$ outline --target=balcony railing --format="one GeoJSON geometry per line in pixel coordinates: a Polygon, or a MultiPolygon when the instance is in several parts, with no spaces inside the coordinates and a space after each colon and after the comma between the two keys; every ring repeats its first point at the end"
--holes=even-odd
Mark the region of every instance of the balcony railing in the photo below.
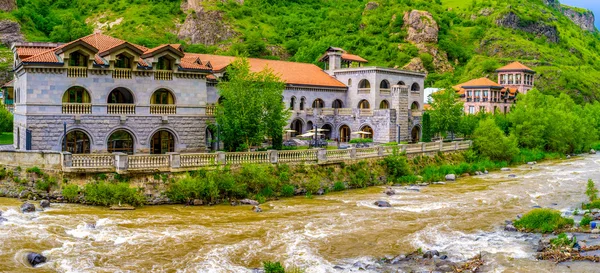
{"type": "Polygon", "coordinates": [[[421,117],[422,115],[422,111],[418,110],[411,110],[411,115],[414,117],[421,117]]]}
{"type": "Polygon", "coordinates": [[[158,70],[154,72],[154,76],[155,80],[169,80],[167,81],[173,80],[173,73],[172,71],[164,70],[158,70]]]}
{"type": "Polygon", "coordinates": [[[112,104],[112,103],[107,105],[107,113],[110,114],[119,114],[126,115],[135,114],[135,104],[117,104],[119,103],[112,104]]]}
{"type": "Polygon", "coordinates": [[[370,88],[359,88],[358,91],[359,94],[369,94],[370,92],[370,88]]]}
{"type": "Polygon", "coordinates": [[[467,98],[466,101],[468,102],[470,102],[474,99],[470,98],[467,98]]]}
{"type": "Polygon", "coordinates": [[[168,115],[172,115],[176,114],[176,105],[167,105],[157,104],[154,104],[150,105],[150,112],[151,114],[168,115]]]}
{"type": "Polygon", "coordinates": [[[353,114],[353,112],[351,108],[339,108],[338,111],[338,115],[342,115],[349,116],[353,114]]]}
{"type": "Polygon", "coordinates": [[[306,111],[306,115],[310,115],[310,116],[314,115],[314,108],[306,108],[305,113],[306,111]]]}
{"type": "Polygon", "coordinates": [[[65,114],[91,114],[92,112],[92,104],[90,103],[63,103],[62,106],[62,113],[65,114]]]}
{"type": "Polygon", "coordinates": [[[87,67],[71,67],[67,68],[67,76],[70,77],[76,77],[83,78],[87,77],[87,67]]]}
{"type": "Polygon", "coordinates": [[[321,112],[322,115],[334,115],[335,112],[333,108],[323,108],[321,112]]]}
{"type": "Polygon", "coordinates": [[[130,69],[116,68],[112,73],[112,77],[116,79],[131,79],[132,77],[132,69],[130,69]]]}
{"type": "Polygon", "coordinates": [[[216,106],[214,105],[207,105],[206,108],[206,115],[209,116],[214,116],[216,112],[216,106]]]}
{"type": "Polygon", "coordinates": [[[391,93],[391,89],[380,89],[380,95],[390,95],[391,93]]]}
{"type": "Polygon", "coordinates": [[[373,110],[371,109],[360,109],[360,115],[363,116],[373,116],[373,110]]]}

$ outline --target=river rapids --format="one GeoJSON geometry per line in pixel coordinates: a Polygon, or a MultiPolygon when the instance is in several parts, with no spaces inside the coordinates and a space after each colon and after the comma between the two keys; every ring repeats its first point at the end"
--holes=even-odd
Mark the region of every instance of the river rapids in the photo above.
{"type": "MultiPolygon", "coordinates": [[[[287,266],[296,266],[308,272],[356,272],[355,263],[373,264],[378,258],[408,253],[418,249],[440,251],[454,261],[465,260],[482,253],[485,263],[483,272],[600,272],[600,265],[586,262],[556,264],[535,259],[537,237],[503,231],[503,223],[537,206],[548,207],[563,211],[572,210],[587,199],[584,193],[588,177],[600,183],[600,154],[571,159],[517,167],[508,172],[496,172],[486,175],[460,178],[454,183],[421,187],[419,192],[403,187],[393,187],[398,194],[391,196],[383,195],[383,186],[333,193],[311,199],[298,197],[269,202],[261,206],[265,212],[255,214],[249,206],[186,207],[181,205],[146,207],[133,211],[111,211],[105,208],[70,204],[53,204],[49,209],[28,214],[19,212],[20,200],[0,198],[0,209],[7,221],[0,224],[0,272],[251,272],[265,260],[278,261],[287,266]],[[36,268],[27,267],[22,256],[28,251],[37,251],[48,257],[48,262],[36,268]],[[388,201],[393,208],[379,208],[372,204],[378,200],[388,201]],[[509,174],[515,174],[517,178],[509,178],[509,174]],[[344,269],[333,269],[336,265],[344,269]]],[[[360,272],[381,272],[380,268],[360,272]]]]}

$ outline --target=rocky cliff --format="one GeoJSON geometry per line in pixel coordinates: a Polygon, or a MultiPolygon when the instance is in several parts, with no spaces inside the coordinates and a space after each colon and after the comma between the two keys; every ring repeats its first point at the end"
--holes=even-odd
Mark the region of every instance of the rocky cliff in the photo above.
{"type": "Polygon", "coordinates": [[[5,11],[11,11],[15,9],[16,9],[17,5],[16,4],[16,0],[0,0],[0,10],[5,11]]]}
{"type": "Polygon", "coordinates": [[[511,11],[496,21],[496,23],[498,26],[510,28],[517,30],[519,30],[533,34],[539,37],[544,35],[550,42],[557,43],[559,42],[559,34],[556,26],[546,24],[540,21],[527,21],[523,20],[516,14],[511,11]]]}
{"type": "MultiPolygon", "coordinates": [[[[433,65],[436,71],[441,73],[453,71],[454,70],[453,66],[449,63],[448,58],[446,53],[438,49],[436,45],[438,41],[439,28],[431,13],[426,11],[412,10],[412,11],[405,13],[403,19],[408,35],[406,38],[407,41],[413,44],[419,49],[419,53],[423,54],[425,53],[431,55],[433,58],[433,65]]],[[[414,58],[403,68],[410,70],[422,72],[426,71],[423,64],[423,61],[418,58],[414,58]]]]}
{"type": "Polygon", "coordinates": [[[562,13],[577,25],[584,30],[592,32],[596,30],[595,25],[595,16],[591,11],[587,10],[583,10],[563,5],[561,8],[562,13]]]}
{"type": "Polygon", "coordinates": [[[0,42],[9,48],[11,44],[15,42],[21,42],[24,40],[19,23],[8,20],[0,20],[0,42]]]}
{"type": "MultiPolygon", "coordinates": [[[[183,12],[188,14],[184,22],[180,27],[178,33],[178,37],[183,40],[186,40],[192,43],[199,43],[207,45],[215,45],[223,41],[234,37],[236,33],[231,26],[225,23],[222,12],[214,10],[207,10],[204,6],[205,0],[184,0],[181,5],[181,8],[183,12]]],[[[239,4],[243,4],[243,0],[238,0],[239,4]]]]}

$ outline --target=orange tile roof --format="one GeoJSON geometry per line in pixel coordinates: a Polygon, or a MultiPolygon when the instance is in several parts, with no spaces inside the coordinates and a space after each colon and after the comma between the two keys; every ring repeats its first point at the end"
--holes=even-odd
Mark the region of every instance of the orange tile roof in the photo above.
{"type": "Polygon", "coordinates": [[[36,55],[43,52],[47,51],[51,48],[45,47],[38,47],[32,46],[34,47],[26,46],[17,46],[16,48],[17,54],[20,59],[27,58],[31,56],[36,55]]]}
{"type": "MultiPolygon", "coordinates": [[[[282,61],[251,58],[248,59],[251,69],[251,71],[256,72],[262,71],[264,68],[268,67],[285,82],[289,84],[346,88],[346,85],[342,83],[322,70],[322,69],[313,64],[282,61]]],[[[183,60],[191,58],[199,58],[202,63],[210,62],[214,71],[222,71],[231,63],[235,60],[235,57],[204,54],[187,53],[183,60]]]]}
{"type": "Polygon", "coordinates": [[[181,45],[179,44],[165,44],[154,48],[146,50],[143,54],[143,55],[147,55],[150,54],[150,55],[155,52],[170,46],[171,47],[176,50],[180,52],[181,52],[181,45]]]}
{"type": "Polygon", "coordinates": [[[367,63],[368,61],[365,59],[357,55],[349,54],[347,53],[343,53],[341,57],[344,60],[367,63]]]}
{"type": "Polygon", "coordinates": [[[13,87],[14,80],[15,79],[11,80],[0,87],[13,87]]]}
{"type": "Polygon", "coordinates": [[[211,68],[201,63],[199,59],[198,58],[192,61],[191,62],[189,58],[187,59],[182,59],[180,63],[180,67],[184,69],[188,69],[205,70],[211,70],[211,68]]]}
{"type": "Polygon", "coordinates": [[[424,110],[428,110],[432,109],[432,106],[429,104],[424,104],[423,107],[424,110]]]}
{"type": "Polygon", "coordinates": [[[530,68],[528,67],[519,62],[513,62],[511,63],[496,70],[496,71],[500,72],[501,71],[528,71],[535,72],[530,68]]]}
{"type": "Polygon", "coordinates": [[[60,63],[58,57],[55,52],[56,48],[55,49],[51,49],[26,58],[22,60],[22,62],[27,63],[31,62],[32,63],[60,63]]]}
{"type": "Polygon", "coordinates": [[[465,87],[502,87],[501,85],[489,79],[484,77],[485,78],[474,79],[464,83],[457,85],[453,87],[454,89],[459,90],[465,87]]]}

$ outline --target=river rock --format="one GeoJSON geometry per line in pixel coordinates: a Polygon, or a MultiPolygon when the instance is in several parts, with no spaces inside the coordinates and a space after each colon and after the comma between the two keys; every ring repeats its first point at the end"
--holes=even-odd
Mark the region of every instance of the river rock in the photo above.
{"type": "Polygon", "coordinates": [[[537,163],[535,162],[527,162],[527,165],[534,165],[537,163]]]}
{"type": "Polygon", "coordinates": [[[484,174],[487,174],[490,173],[486,170],[484,170],[484,174]]]}
{"type": "Polygon", "coordinates": [[[373,204],[379,207],[391,207],[391,204],[389,202],[385,201],[377,201],[373,204]]]}
{"type": "Polygon", "coordinates": [[[320,188],[320,190],[319,188],[315,194],[318,195],[324,195],[325,193],[324,189],[322,188],[320,188]]]}
{"type": "Polygon", "coordinates": [[[445,260],[449,257],[446,255],[441,255],[440,258],[441,260],[445,260]]]}
{"type": "Polygon", "coordinates": [[[339,265],[335,265],[333,268],[333,269],[340,270],[344,270],[344,268],[343,267],[339,265]]]}
{"type": "Polygon", "coordinates": [[[551,244],[550,242],[550,238],[547,237],[545,238],[540,239],[538,243],[537,252],[542,252],[549,248],[550,248],[551,244]]]}
{"type": "Polygon", "coordinates": [[[504,167],[506,168],[501,168],[501,171],[509,171],[512,169],[508,168],[504,167]]]}
{"type": "Polygon", "coordinates": [[[449,174],[445,176],[446,181],[455,181],[456,179],[456,175],[454,174],[449,174]]]}
{"type": "Polygon", "coordinates": [[[568,155],[567,154],[566,159],[570,159],[571,157],[572,156],[568,155]]]}
{"type": "Polygon", "coordinates": [[[353,266],[359,269],[360,270],[365,270],[366,268],[365,264],[359,261],[359,262],[354,263],[353,266]]]}
{"type": "Polygon", "coordinates": [[[438,185],[444,185],[447,183],[443,182],[434,182],[431,184],[438,185]]]}
{"type": "Polygon", "coordinates": [[[589,152],[589,154],[596,154],[596,151],[593,149],[592,148],[589,152]]]}
{"type": "Polygon", "coordinates": [[[511,224],[507,224],[504,229],[506,231],[512,232],[516,232],[518,230],[514,227],[515,226],[511,224]]]}
{"type": "Polygon", "coordinates": [[[0,224],[7,221],[9,220],[5,218],[0,216],[0,224]]]}
{"type": "Polygon", "coordinates": [[[415,186],[410,186],[412,187],[407,187],[405,188],[406,190],[420,192],[420,188],[415,186]]]}
{"type": "Polygon", "coordinates": [[[252,210],[254,210],[252,211],[259,213],[264,211],[258,206],[254,206],[252,210]]]}
{"type": "Polygon", "coordinates": [[[600,229],[596,228],[594,229],[592,229],[591,232],[593,234],[600,234],[600,229]]]}
{"type": "Polygon", "coordinates": [[[40,203],[40,207],[45,208],[51,207],[50,206],[50,202],[47,200],[41,200],[40,203]]]}
{"type": "Polygon", "coordinates": [[[88,229],[95,229],[96,227],[96,222],[86,222],[85,227],[88,229]]]}
{"type": "Polygon", "coordinates": [[[254,200],[248,199],[243,199],[239,201],[241,203],[239,204],[247,205],[258,206],[259,204],[259,202],[254,200]]]}
{"type": "Polygon", "coordinates": [[[438,251],[436,250],[432,250],[434,251],[428,251],[423,254],[423,258],[428,259],[430,259],[436,256],[439,256],[440,255],[438,251]]]}
{"type": "Polygon", "coordinates": [[[395,195],[396,193],[394,189],[390,187],[388,187],[384,192],[386,195],[391,196],[391,195],[395,195]]]}
{"type": "Polygon", "coordinates": [[[34,267],[38,265],[46,262],[46,257],[38,253],[33,252],[29,252],[26,257],[30,265],[34,267]]]}
{"type": "Polygon", "coordinates": [[[35,210],[36,210],[34,205],[30,203],[26,202],[23,204],[22,204],[20,208],[22,213],[31,212],[35,212],[35,210]]]}
{"type": "Polygon", "coordinates": [[[195,199],[192,201],[192,205],[195,206],[201,206],[203,205],[203,201],[199,199],[195,199]]]}
{"type": "Polygon", "coordinates": [[[514,174],[511,174],[507,176],[510,178],[515,178],[518,176],[514,174]]]}

